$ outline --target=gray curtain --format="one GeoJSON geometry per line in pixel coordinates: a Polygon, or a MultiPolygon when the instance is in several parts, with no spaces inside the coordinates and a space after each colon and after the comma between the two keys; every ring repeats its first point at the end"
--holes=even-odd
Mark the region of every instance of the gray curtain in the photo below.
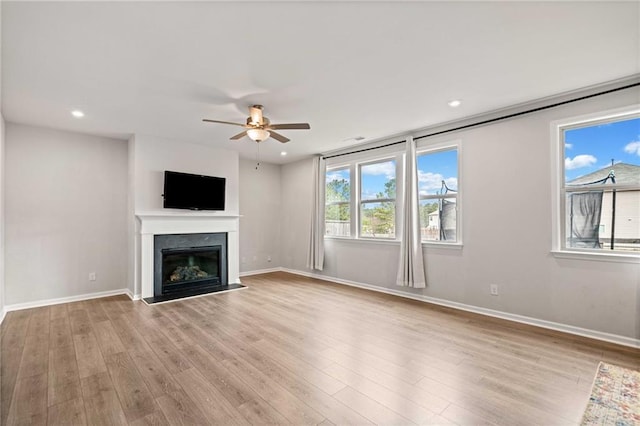
{"type": "Polygon", "coordinates": [[[322,270],[324,265],[324,244],[325,222],[325,208],[326,168],[326,161],[320,156],[313,158],[313,186],[312,191],[313,195],[311,217],[310,241],[307,262],[307,267],[311,269],[322,270]]]}
{"type": "Polygon", "coordinates": [[[403,196],[405,208],[401,228],[400,257],[396,285],[403,286],[418,288],[424,288],[426,284],[421,241],[418,189],[418,182],[416,158],[416,151],[414,139],[409,137],[406,142],[406,168],[405,179],[403,187],[403,196]]]}
{"type": "Polygon", "coordinates": [[[599,235],[599,225],[600,225],[603,191],[589,191],[591,192],[572,193],[570,196],[570,218],[571,224],[570,247],[579,248],[600,248],[599,235]]]}

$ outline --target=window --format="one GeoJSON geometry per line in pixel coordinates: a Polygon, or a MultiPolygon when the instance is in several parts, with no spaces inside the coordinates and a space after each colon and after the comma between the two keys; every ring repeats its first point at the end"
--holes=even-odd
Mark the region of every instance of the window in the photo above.
{"type": "Polygon", "coordinates": [[[350,170],[347,168],[327,170],[325,196],[326,201],[325,210],[325,235],[340,237],[346,237],[350,236],[350,227],[351,215],[350,211],[351,187],[350,170]]]}
{"type": "Polygon", "coordinates": [[[557,216],[559,220],[558,244],[560,249],[576,251],[640,254],[640,111],[627,109],[602,117],[595,117],[572,122],[556,124],[559,161],[557,216]]]}
{"type": "MultiPolygon", "coordinates": [[[[374,239],[398,241],[397,231],[405,206],[401,195],[404,183],[404,149],[399,145],[376,156],[352,156],[349,162],[335,162],[327,168],[325,183],[325,237],[370,240],[374,239]]],[[[435,145],[430,143],[429,147],[421,146],[416,157],[418,168],[418,180],[422,241],[440,244],[460,244],[461,240],[459,177],[460,141],[449,141],[435,145]]]]}
{"type": "Polygon", "coordinates": [[[395,238],[396,198],[396,160],[388,160],[359,165],[360,181],[360,236],[378,238],[395,238]]]}
{"type": "Polygon", "coordinates": [[[422,241],[427,242],[436,241],[450,243],[457,243],[459,238],[458,223],[458,147],[448,148],[419,153],[417,157],[418,185],[420,204],[420,218],[422,241]]]}

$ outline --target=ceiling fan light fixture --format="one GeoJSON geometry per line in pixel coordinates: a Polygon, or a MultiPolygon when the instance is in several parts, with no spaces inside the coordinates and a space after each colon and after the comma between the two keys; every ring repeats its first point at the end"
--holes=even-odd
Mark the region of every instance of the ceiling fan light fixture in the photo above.
{"type": "Polygon", "coordinates": [[[265,140],[270,137],[270,132],[266,130],[258,128],[253,128],[255,129],[250,129],[246,132],[250,139],[255,140],[253,141],[260,142],[265,140]]]}

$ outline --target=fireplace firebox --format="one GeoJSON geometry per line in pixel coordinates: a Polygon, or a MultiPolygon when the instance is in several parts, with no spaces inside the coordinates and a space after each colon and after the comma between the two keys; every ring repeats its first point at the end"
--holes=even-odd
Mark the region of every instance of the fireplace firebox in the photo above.
{"type": "Polygon", "coordinates": [[[210,291],[216,291],[228,285],[227,272],[227,233],[200,233],[198,234],[171,234],[155,235],[154,240],[154,298],[161,300],[206,293],[210,291]]]}
{"type": "Polygon", "coordinates": [[[203,289],[214,286],[220,285],[220,253],[223,246],[214,246],[210,247],[201,247],[189,248],[167,249],[162,249],[162,295],[194,289],[203,289]]]}

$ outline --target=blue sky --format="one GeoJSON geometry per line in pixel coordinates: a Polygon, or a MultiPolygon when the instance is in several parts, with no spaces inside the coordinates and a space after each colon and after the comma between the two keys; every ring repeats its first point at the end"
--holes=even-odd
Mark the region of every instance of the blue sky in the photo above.
{"type": "Polygon", "coordinates": [[[417,160],[419,188],[420,195],[431,195],[441,193],[443,179],[450,190],[458,190],[458,185],[457,150],[448,150],[420,155],[417,160]]]}
{"type": "Polygon", "coordinates": [[[384,193],[384,185],[389,180],[395,178],[396,166],[396,162],[393,160],[376,163],[363,165],[361,169],[361,199],[375,199],[378,193],[384,193]]]}
{"type": "Polygon", "coordinates": [[[640,165],[640,118],[633,119],[574,129],[565,131],[565,173],[567,182],[574,179],[610,165],[612,158],[615,163],[622,162],[636,165],[640,165]]]}
{"type": "MultiPolygon", "coordinates": [[[[450,189],[457,190],[457,150],[451,150],[418,155],[418,175],[420,195],[437,194],[441,189],[441,183],[444,179],[450,189]]],[[[395,178],[395,161],[391,160],[378,163],[363,165],[362,169],[361,194],[363,199],[374,199],[378,193],[384,192],[384,184],[390,179],[395,178]]],[[[348,170],[328,170],[326,177],[327,183],[336,180],[344,179],[350,181],[348,170]]]]}

